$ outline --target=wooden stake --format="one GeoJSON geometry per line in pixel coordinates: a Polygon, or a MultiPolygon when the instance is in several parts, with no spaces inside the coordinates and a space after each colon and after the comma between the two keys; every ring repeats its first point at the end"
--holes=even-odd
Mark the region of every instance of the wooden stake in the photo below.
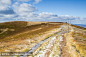
{"type": "Polygon", "coordinates": [[[68,34],[69,32],[69,19],[67,17],[68,25],[68,34]]]}

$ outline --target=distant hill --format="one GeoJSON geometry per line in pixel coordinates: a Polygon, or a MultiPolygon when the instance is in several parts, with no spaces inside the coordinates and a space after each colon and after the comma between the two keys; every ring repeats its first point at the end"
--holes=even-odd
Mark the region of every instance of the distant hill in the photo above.
{"type": "Polygon", "coordinates": [[[85,27],[86,29],[86,24],[73,24],[78,26],[85,27]]]}

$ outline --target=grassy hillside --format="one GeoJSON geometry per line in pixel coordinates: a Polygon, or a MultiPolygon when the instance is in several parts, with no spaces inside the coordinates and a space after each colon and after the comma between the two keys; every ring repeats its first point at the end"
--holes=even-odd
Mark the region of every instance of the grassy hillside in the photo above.
{"type": "MultiPolygon", "coordinates": [[[[81,26],[72,25],[71,23],[71,27],[69,24],[69,33],[67,33],[68,28],[67,23],[59,22],[30,22],[21,21],[17,21],[13,22],[10,22],[0,23],[0,45],[1,43],[0,48],[1,53],[2,51],[5,52],[26,52],[28,51],[34,46],[38,43],[42,41],[55,34],[55,33],[61,33],[59,32],[65,33],[61,35],[62,34],[58,34],[60,35],[57,38],[58,40],[56,41],[55,39],[56,43],[54,43],[54,41],[47,40],[49,41],[47,43],[47,41],[38,49],[36,50],[41,51],[39,50],[43,51],[44,49],[41,48],[45,48],[47,51],[46,47],[47,49],[46,43],[48,46],[49,42],[52,42],[54,44],[55,44],[53,47],[51,44],[51,43],[50,43],[49,47],[51,45],[52,47],[50,48],[52,48],[52,52],[51,55],[53,56],[58,54],[54,54],[56,53],[60,54],[60,50],[61,52],[60,47],[61,46],[57,46],[58,47],[60,48],[55,48],[57,47],[55,46],[58,45],[58,41],[59,41],[59,45],[62,45],[60,44],[61,40],[60,42],[61,37],[60,36],[61,36],[65,39],[64,42],[65,45],[63,49],[67,48],[68,48],[68,50],[66,49],[69,53],[70,52],[72,53],[68,55],[71,55],[71,57],[86,57],[86,43],[85,45],[86,41],[86,28],[80,27],[81,26]],[[57,50],[54,50],[55,49],[57,50]]],[[[62,53],[64,54],[66,52],[62,53]]],[[[51,37],[50,39],[52,39],[51,37]]],[[[61,50],[63,51],[65,50],[61,50]]]]}
{"type": "Polygon", "coordinates": [[[60,30],[58,30],[63,23],[56,22],[58,23],[56,24],[52,23],[54,24],[48,23],[43,23],[43,22],[39,24],[36,23],[36,24],[28,26],[27,23],[29,22],[19,21],[14,21],[16,22],[12,22],[0,23],[0,31],[1,29],[0,38],[0,43],[1,43],[0,47],[0,51],[6,51],[4,52],[8,51],[8,52],[12,51],[17,52],[22,51],[20,52],[25,51],[27,51],[31,48],[36,44],[41,41],[49,37],[53,34],[57,32],[58,31],[60,30]],[[25,47],[26,45],[27,47],[28,48],[25,47]]]}
{"type": "Polygon", "coordinates": [[[27,23],[27,22],[20,21],[16,21],[14,22],[10,22],[0,23],[0,31],[1,35],[0,33],[0,39],[1,39],[8,36],[21,32],[23,31],[21,30],[25,30],[27,23]]]}
{"type": "Polygon", "coordinates": [[[66,33],[66,36],[65,36],[67,40],[67,46],[69,50],[71,53],[71,57],[86,57],[86,28],[80,26],[72,25],[72,27],[71,25],[72,29],[70,33],[69,32],[68,37],[66,33]]]}
{"type": "Polygon", "coordinates": [[[42,25],[46,25],[45,23],[41,23],[40,21],[40,25],[38,22],[38,25],[36,21],[36,24],[28,26],[27,24],[30,23],[28,24],[33,24],[34,22],[33,23],[31,22],[19,21],[13,21],[15,22],[10,22],[0,23],[0,39],[4,38],[8,36],[16,34],[21,33],[25,31],[33,29],[33,30],[37,28],[42,25]]]}

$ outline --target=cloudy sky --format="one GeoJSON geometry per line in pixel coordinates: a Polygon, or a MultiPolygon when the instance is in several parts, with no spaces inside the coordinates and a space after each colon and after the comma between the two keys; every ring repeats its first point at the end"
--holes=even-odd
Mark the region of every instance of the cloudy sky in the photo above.
{"type": "Polygon", "coordinates": [[[86,0],[0,0],[0,22],[16,21],[53,21],[62,22],[66,22],[68,17],[69,20],[70,19],[73,24],[86,24],[86,0]]]}

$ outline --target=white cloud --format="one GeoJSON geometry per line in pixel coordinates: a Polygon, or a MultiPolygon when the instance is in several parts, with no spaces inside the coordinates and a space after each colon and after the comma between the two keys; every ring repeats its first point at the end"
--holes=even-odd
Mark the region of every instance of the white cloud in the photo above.
{"type": "Polygon", "coordinates": [[[34,12],[29,12],[31,13],[27,13],[19,14],[19,17],[18,18],[31,20],[41,20],[39,21],[43,20],[48,21],[46,20],[53,21],[61,21],[59,22],[63,21],[67,21],[67,18],[69,18],[73,20],[77,19],[79,17],[73,16],[66,16],[68,15],[63,16],[59,16],[53,13],[44,12],[37,14],[34,12]],[[64,20],[64,18],[65,18],[65,19],[64,20]]]}
{"type": "Polygon", "coordinates": [[[82,18],[86,20],[86,17],[82,18]]]}
{"type": "Polygon", "coordinates": [[[31,5],[31,4],[23,3],[23,4],[20,4],[20,5],[18,4],[18,2],[17,2],[13,5],[14,8],[16,8],[16,11],[18,11],[19,13],[30,13],[39,10],[37,8],[31,5]],[[19,5],[19,6],[18,6],[19,5]]]}
{"type": "Polygon", "coordinates": [[[76,16],[75,16],[63,15],[59,15],[61,16],[57,16],[62,19],[67,19],[67,18],[71,20],[78,19],[80,18],[76,16]]]}
{"type": "Polygon", "coordinates": [[[12,5],[19,5],[19,2],[16,2],[12,5]]]}
{"type": "MultiPolygon", "coordinates": [[[[21,3],[18,1],[27,2],[31,0],[14,0],[16,1],[12,6],[12,0],[0,0],[0,21],[7,20],[5,21],[10,20],[23,20],[34,21],[38,20],[36,21],[53,21],[62,22],[66,22],[67,20],[67,18],[72,20],[72,23],[84,23],[82,24],[86,23],[85,20],[86,22],[86,18],[80,18],[76,16],[62,15],[58,16],[57,14],[52,13],[44,12],[37,14],[35,11],[39,10],[34,6],[30,5],[32,4],[25,3],[21,3]],[[13,13],[17,12],[16,13],[16,14],[13,13]],[[13,6],[13,10],[12,8],[13,6]]],[[[34,4],[36,4],[40,2],[41,1],[43,0],[35,0],[34,4]]]]}
{"type": "Polygon", "coordinates": [[[79,19],[83,21],[84,20],[86,20],[86,17],[79,19]]]}
{"type": "Polygon", "coordinates": [[[4,4],[11,5],[13,0],[0,0],[0,4],[4,4]]]}
{"type": "Polygon", "coordinates": [[[0,11],[3,10],[9,10],[9,9],[8,5],[6,5],[0,4],[0,11]]]}
{"type": "Polygon", "coordinates": [[[0,0],[0,14],[14,14],[15,13],[11,7],[10,7],[12,4],[12,0],[0,0]]]}
{"type": "Polygon", "coordinates": [[[0,0],[0,10],[9,10],[10,6],[8,6],[12,4],[12,0],[0,0]]]}
{"type": "Polygon", "coordinates": [[[11,21],[9,20],[13,21],[11,20],[17,20],[15,18],[19,16],[16,14],[10,14],[4,15],[6,14],[0,14],[0,21],[11,21]]]}
{"type": "Polygon", "coordinates": [[[15,14],[11,15],[2,15],[6,18],[13,18],[17,16],[18,15],[15,14]]]}
{"type": "Polygon", "coordinates": [[[21,4],[19,8],[19,12],[30,12],[37,11],[37,8],[29,4],[25,3],[24,3],[22,4],[21,4]]]}
{"type": "Polygon", "coordinates": [[[34,0],[36,1],[32,4],[37,4],[43,0],[34,0]]]}
{"type": "Polygon", "coordinates": [[[37,17],[39,19],[50,19],[58,17],[56,14],[45,12],[40,13],[37,17]]]}

